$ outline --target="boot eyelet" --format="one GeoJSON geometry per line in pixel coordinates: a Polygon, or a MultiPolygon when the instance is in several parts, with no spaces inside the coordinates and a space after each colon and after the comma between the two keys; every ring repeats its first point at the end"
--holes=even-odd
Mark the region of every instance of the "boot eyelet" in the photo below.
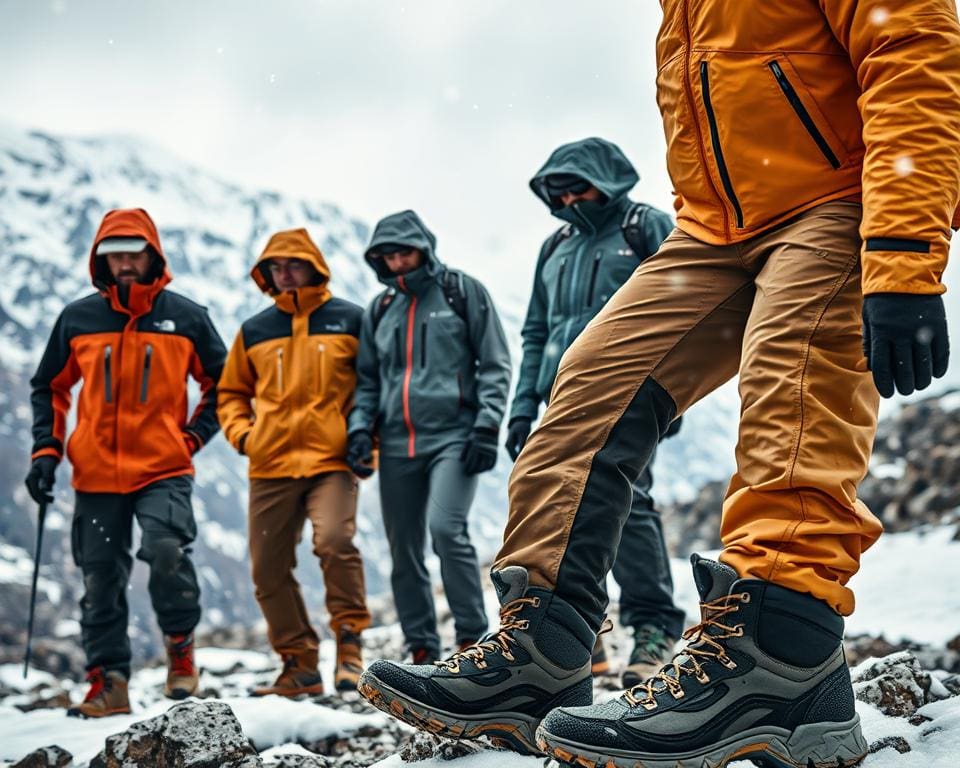
{"type": "Polygon", "coordinates": [[[651,698],[640,702],[643,707],[648,711],[652,711],[658,707],[656,700],[651,698]]]}
{"type": "Polygon", "coordinates": [[[672,696],[675,700],[679,700],[684,698],[685,694],[681,687],[675,690],[671,689],[670,692],[672,696]]]}
{"type": "Polygon", "coordinates": [[[736,669],[738,665],[731,659],[727,656],[718,656],[718,661],[725,667],[730,670],[736,669]]]}
{"type": "Polygon", "coordinates": [[[702,684],[707,684],[711,682],[709,675],[702,671],[694,677],[695,679],[702,684]]]}
{"type": "Polygon", "coordinates": [[[541,601],[539,597],[534,597],[533,600],[532,607],[536,608],[540,608],[541,601]]]}
{"type": "Polygon", "coordinates": [[[741,593],[740,597],[741,601],[745,604],[747,604],[751,602],[751,596],[749,593],[743,592],[745,593],[741,593]]]}
{"type": "Polygon", "coordinates": [[[732,637],[743,637],[744,633],[744,624],[740,624],[735,627],[735,631],[732,637]]]}
{"type": "Polygon", "coordinates": [[[488,665],[485,661],[478,661],[475,663],[477,668],[481,670],[486,669],[488,665]]]}

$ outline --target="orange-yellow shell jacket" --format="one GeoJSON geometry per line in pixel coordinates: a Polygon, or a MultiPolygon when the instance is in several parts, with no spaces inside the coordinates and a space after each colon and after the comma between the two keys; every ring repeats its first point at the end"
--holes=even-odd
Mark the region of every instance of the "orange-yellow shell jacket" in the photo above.
{"type": "Polygon", "coordinates": [[[65,449],[73,467],[72,485],[81,492],[130,493],[163,478],[193,474],[191,454],[217,434],[215,381],[219,378],[226,350],[204,307],[165,288],[171,279],[155,225],[142,209],[112,210],[105,216],[91,248],[89,273],[99,292],[69,304],[59,316],[32,383],[34,458],[47,454],[62,459],[72,386],[82,379],[78,400],[77,423],[65,449]],[[155,255],[156,278],[150,283],[132,285],[125,305],[102,257],[96,256],[97,244],[109,237],[138,237],[147,240],[155,255]],[[189,420],[186,379],[190,375],[201,384],[201,399],[189,420]]]}
{"type": "Polygon", "coordinates": [[[356,381],[355,365],[362,309],[353,303],[332,297],[328,287],[330,272],[322,254],[303,228],[274,234],[250,273],[261,290],[272,297],[275,304],[244,322],[232,346],[218,386],[218,415],[227,440],[249,457],[249,476],[259,478],[303,478],[330,471],[350,470],[345,461],[347,442],[346,416],[352,404],[356,381]],[[273,257],[298,258],[312,263],[321,277],[320,284],[286,292],[277,292],[268,273],[268,261],[273,257]]]}
{"type": "Polygon", "coordinates": [[[675,189],[678,227],[711,245],[745,240],[818,204],[834,199],[863,198],[863,292],[941,293],[952,225],[960,224],[960,29],[954,0],[661,0],[664,16],[657,43],[658,95],[668,146],[668,167],[675,189]]]}

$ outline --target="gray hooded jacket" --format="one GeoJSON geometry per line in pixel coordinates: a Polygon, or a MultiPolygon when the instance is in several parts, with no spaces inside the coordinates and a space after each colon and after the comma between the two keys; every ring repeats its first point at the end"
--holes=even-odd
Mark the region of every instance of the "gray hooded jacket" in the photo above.
{"type": "Polygon", "coordinates": [[[414,212],[407,210],[384,218],[377,224],[365,257],[382,283],[397,292],[383,310],[379,295],[364,312],[357,363],[358,376],[354,407],[348,419],[350,433],[365,429],[379,434],[381,455],[389,457],[414,457],[433,453],[457,442],[463,442],[474,428],[498,431],[505,412],[511,376],[510,358],[504,332],[489,294],[475,278],[461,275],[467,319],[462,319],[448,302],[441,283],[447,268],[435,257],[436,239],[414,212]],[[371,250],[382,243],[398,243],[417,248],[425,254],[424,265],[403,276],[394,276],[371,250]]]}

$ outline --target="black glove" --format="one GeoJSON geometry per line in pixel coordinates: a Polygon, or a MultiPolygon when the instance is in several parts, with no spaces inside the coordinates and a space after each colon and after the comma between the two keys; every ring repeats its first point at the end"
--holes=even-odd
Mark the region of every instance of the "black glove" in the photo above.
{"type": "Polygon", "coordinates": [[[883,397],[892,397],[895,389],[904,395],[926,388],[934,377],[940,378],[946,373],[949,357],[949,345],[944,304],[940,295],[893,293],[879,293],[865,296],[863,308],[863,349],[877,389],[883,397]]]}
{"type": "Polygon", "coordinates": [[[463,448],[460,458],[463,463],[466,474],[473,475],[488,471],[495,466],[497,459],[497,448],[498,433],[495,429],[475,428],[463,448]]]}
{"type": "Polygon", "coordinates": [[[531,431],[531,420],[523,417],[516,417],[509,422],[508,431],[505,443],[506,449],[512,460],[516,461],[528,438],[531,431]]]}
{"type": "Polygon", "coordinates": [[[661,441],[675,436],[680,430],[682,422],[682,415],[673,420],[661,438],[661,441]]]}
{"type": "Polygon", "coordinates": [[[245,451],[247,439],[250,433],[248,432],[243,435],[239,438],[237,450],[240,455],[246,455],[245,451]]]}
{"type": "Polygon", "coordinates": [[[38,503],[51,503],[53,499],[52,492],[55,480],[55,473],[59,460],[53,456],[43,455],[33,460],[25,480],[25,484],[32,499],[38,503]]]}
{"type": "Polygon", "coordinates": [[[371,465],[373,460],[373,441],[370,433],[365,430],[360,430],[350,434],[348,438],[348,447],[346,460],[354,474],[361,478],[369,477],[375,472],[371,465]]]}

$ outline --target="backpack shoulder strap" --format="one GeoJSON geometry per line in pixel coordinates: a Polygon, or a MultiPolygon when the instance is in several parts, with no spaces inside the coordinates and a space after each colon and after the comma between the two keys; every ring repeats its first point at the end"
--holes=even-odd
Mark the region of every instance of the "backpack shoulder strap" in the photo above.
{"type": "Polygon", "coordinates": [[[453,311],[462,319],[466,322],[468,322],[466,291],[464,285],[464,276],[462,272],[453,269],[447,268],[443,274],[442,283],[442,287],[446,301],[453,311]]]}
{"type": "Polygon", "coordinates": [[[653,254],[649,252],[645,230],[647,216],[650,208],[647,204],[640,202],[632,204],[626,212],[621,225],[621,229],[624,239],[631,249],[641,262],[653,254]]]}
{"type": "Polygon", "coordinates": [[[395,289],[391,287],[385,290],[375,299],[372,310],[372,321],[374,333],[377,329],[379,324],[388,308],[393,301],[397,293],[395,289]]]}
{"type": "Polygon", "coordinates": [[[545,242],[540,259],[541,263],[545,263],[549,259],[559,246],[561,242],[571,236],[573,229],[573,225],[568,223],[551,234],[549,238],[545,242]]]}

